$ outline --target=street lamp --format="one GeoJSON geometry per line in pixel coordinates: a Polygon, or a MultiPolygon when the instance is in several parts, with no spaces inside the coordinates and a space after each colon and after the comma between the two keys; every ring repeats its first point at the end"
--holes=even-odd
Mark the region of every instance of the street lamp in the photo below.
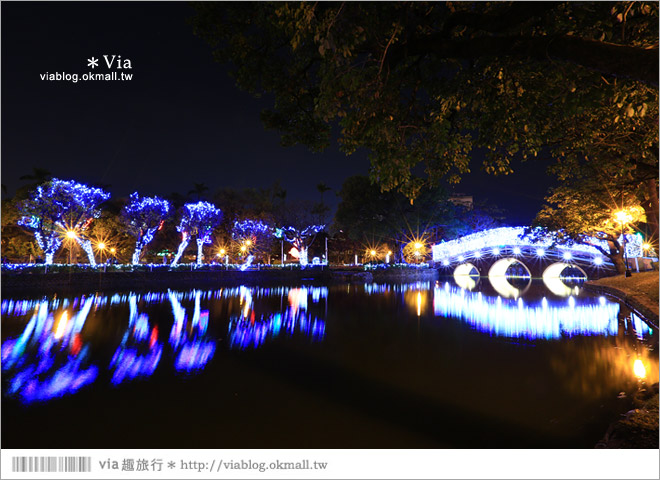
{"type": "Polygon", "coordinates": [[[626,248],[626,241],[624,229],[626,224],[632,220],[630,213],[625,210],[620,210],[615,213],[615,217],[617,221],[621,223],[622,246],[624,255],[625,269],[625,277],[630,277],[632,274],[628,266],[628,260],[626,248]]]}
{"type": "Polygon", "coordinates": [[[77,233],[73,230],[67,230],[66,235],[66,236],[69,241],[69,265],[73,264],[72,263],[72,250],[73,242],[77,237],[77,233]]]}

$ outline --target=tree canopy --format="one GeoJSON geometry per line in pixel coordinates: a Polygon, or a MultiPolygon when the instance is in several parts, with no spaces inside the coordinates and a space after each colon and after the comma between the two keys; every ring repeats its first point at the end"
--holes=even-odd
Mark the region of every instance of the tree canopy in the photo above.
{"type": "Polygon", "coordinates": [[[411,198],[418,197],[423,185],[445,179],[455,183],[471,169],[470,160],[475,149],[486,152],[482,167],[492,173],[509,174],[511,158],[547,155],[569,162],[593,153],[622,161],[624,170],[644,164],[657,172],[657,142],[658,2],[370,2],[240,3],[195,3],[197,14],[192,20],[195,32],[211,44],[216,60],[232,63],[237,85],[258,95],[267,92],[274,95],[273,106],[261,114],[266,126],[281,131],[283,145],[304,144],[317,151],[327,147],[338,124],[341,148],[348,154],[363,146],[370,150],[371,178],[385,190],[398,189],[411,198]]]}

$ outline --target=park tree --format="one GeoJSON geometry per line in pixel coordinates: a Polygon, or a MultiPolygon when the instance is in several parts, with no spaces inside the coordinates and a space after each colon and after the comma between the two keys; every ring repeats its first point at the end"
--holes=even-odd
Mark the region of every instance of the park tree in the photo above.
{"type": "Polygon", "coordinates": [[[268,222],[257,219],[244,218],[243,220],[235,220],[232,231],[232,239],[238,247],[240,255],[246,258],[250,256],[263,256],[268,254],[273,243],[273,228],[268,222]]]}
{"type": "Polygon", "coordinates": [[[623,241],[622,235],[635,234],[635,227],[646,220],[645,212],[638,199],[632,192],[609,191],[597,179],[581,178],[574,182],[556,187],[546,199],[548,203],[535,218],[534,225],[543,228],[530,231],[532,236],[549,236],[556,243],[569,245],[574,243],[590,245],[596,248],[613,263],[619,273],[625,272],[623,241]],[[628,215],[623,222],[619,216],[623,211],[628,215]]]}
{"type": "Polygon", "coordinates": [[[203,245],[212,242],[212,235],[214,230],[222,220],[222,211],[214,205],[208,202],[201,201],[196,203],[190,203],[186,204],[182,207],[181,218],[177,229],[180,233],[182,238],[174,259],[171,265],[176,266],[192,237],[196,237],[197,249],[197,265],[201,265],[203,257],[203,245]]]}
{"type": "Polygon", "coordinates": [[[23,217],[17,206],[17,202],[13,199],[3,200],[2,201],[0,220],[1,222],[1,233],[0,238],[3,263],[6,261],[13,263],[24,263],[39,256],[43,256],[43,252],[32,240],[32,235],[24,230],[17,222],[23,217]]]}
{"type": "Polygon", "coordinates": [[[315,224],[315,216],[309,203],[305,202],[298,203],[289,203],[281,212],[280,217],[277,221],[278,225],[274,230],[273,235],[280,240],[290,242],[295,250],[294,255],[298,257],[299,263],[302,267],[308,266],[308,251],[315,239],[318,233],[325,229],[325,225],[315,224]]]}
{"type": "Polygon", "coordinates": [[[83,249],[87,253],[90,265],[96,265],[91,241],[86,234],[92,221],[100,215],[99,204],[109,199],[110,194],[99,188],[92,187],[73,181],[63,181],[55,178],[39,186],[30,198],[20,202],[18,207],[22,215],[18,223],[34,234],[36,241],[40,248],[45,254],[45,264],[52,264],[53,257],[61,244],[64,235],[77,242],[83,249]]]}
{"type": "Polygon", "coordinates": [[[128,231],[136,240],[135,248],[132,257],[132,265],[138,265],[142,251],[146,245],[151,242],[156,232],[162,228],[165,220],[169,214],[171,206],[169,202],[159,197],[142,197],[135,191],[129,198],[129,203],[122,209],[122,218],[126,226],[128,231]]]}
{"type": "Polygon", "coordinates": [[[415,202],[411,203],[402,193],[393,191],[383,192],[378,186],[371,183],[367,176],[351,176],[345,181],[339,193],[341,200],[336,211],[334,229],[346,232],[351,239],[371,245],[381,243],[396,244],[402,247],[411,242],[447,240],[468,233],[473,233],[472,228],[485,228],[498,222],[488,215],[492,208],[469,209],[451,204],[447,190],[439,186],[422,188],[415,202]]]}
{"type": "Polygon", "coordinates": [[[569,166],[588,161],[608,161],[638,185],[649,217],[657,218],[658,78],[658,2],[278,2],[253,3],[197,3],[194,31],[212,45],[216,60],[232,63],[237,85],[255,94],[272,93],[273,105],[261,114],[265,126],[281,131],[283,145],[304,144],[316,152],[329,146],[334,125],[339,125],[339,144],[347,155],[364,146],[370,151],[371,179],[384,190],[399,190],[410,198],[418,198],[424,184],[433,184],[443,179],[456,183],[472,168],[470,161],[475,151],[487,173],[510,174],[512,158],[551,158],[569,166]]]}

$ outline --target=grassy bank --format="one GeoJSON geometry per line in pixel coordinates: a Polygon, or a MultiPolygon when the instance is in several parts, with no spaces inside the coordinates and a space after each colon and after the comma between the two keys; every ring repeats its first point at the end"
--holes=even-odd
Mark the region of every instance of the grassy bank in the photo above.
{"type": "Polygon", "coordinates": [[[654,315],[655,318],[648,319],[656,322],[659,314],[659,273],[655,271],[635,273],[630,277],[626,277],[622,275],[604,278],[597,280],[588,282],[588,285],[592,285],[596,287],[605,287],[611,290],[615,290],[621,299],[635,302],[642,306],[654,315]]]}
{"type": "Polygon", "coordinates": [[[647,391],[634,400],[634,409],[625,414],[623,418],[612,424],[596,448],[642,448],[655,449],[659,448],[658,407],[658,383],[651,387],[647,387],[647,391]]]}
{"type": "MultiPolygon", "coordinates": [[[[634,409],[629,412],[621,419],[612,424],[605,436],[597,446],[604,448],[658,448],[659,443],[658,388],[657,381],[634,399],[634,409]]],[[[659,310],[659,274],[656,270],[648,272],[634,273],[630,278],[623,275],[601,279],[587,283],[596,287],[605,287],[610,292],[628,303],[635,303],[641,306],[648,312],[648,316],[656,315],[651,320],[657,324],[659,310]]]]}

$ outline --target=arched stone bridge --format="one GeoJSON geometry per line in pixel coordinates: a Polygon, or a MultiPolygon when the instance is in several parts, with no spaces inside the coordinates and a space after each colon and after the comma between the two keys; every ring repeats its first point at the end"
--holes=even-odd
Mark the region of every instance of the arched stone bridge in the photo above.
{"type": "MultiPolygon", "coordinates": [[[[482,231],[454,240],[437,244],[432,247],[433,261],[437,267],[458,275],[471,275],[476,270],[480,276],[498,277],[504,275],[558,278],[568,268],[572,268],[567,273],[593,279],[614,274],[616,269],[609,259],[593,246],[580,244],[567,245],[553,245],[550,238],[534,242],[524,236],[525,227],[504,227],[482,231]]],[[[629,256],[636,255],[640,246],[635,243],[636,237],[631,235],[626,237],[628,243],[626,246],[629,256]]]]}

